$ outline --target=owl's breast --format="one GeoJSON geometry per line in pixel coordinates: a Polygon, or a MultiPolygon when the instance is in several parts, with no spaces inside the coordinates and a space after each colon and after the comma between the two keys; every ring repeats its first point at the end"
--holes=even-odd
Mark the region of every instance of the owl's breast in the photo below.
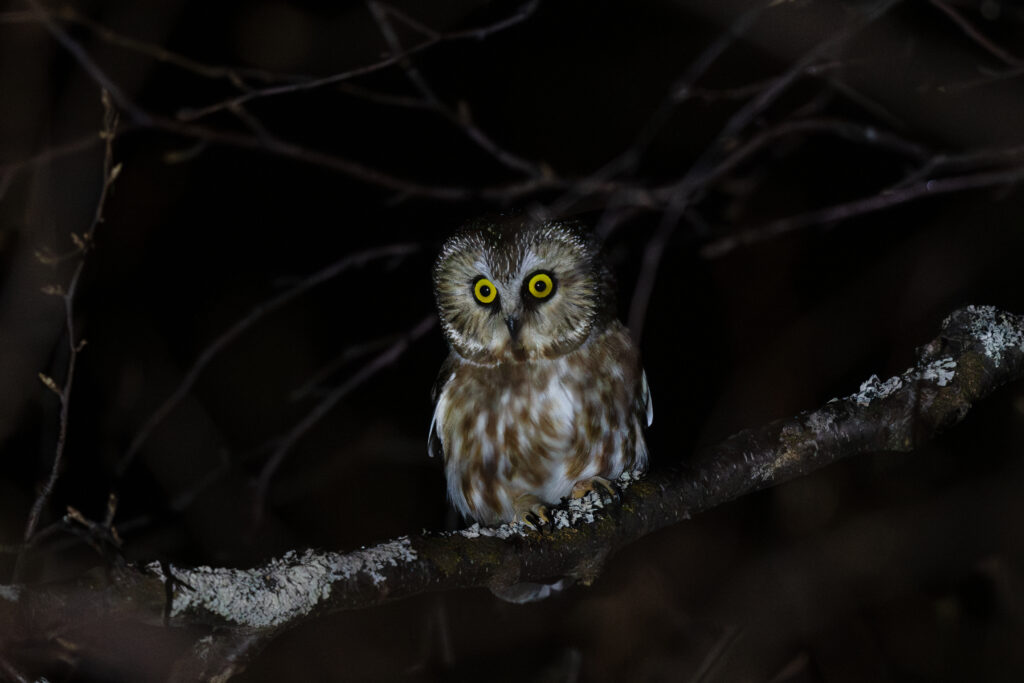
{"type": "Polygon", "coordinates": [[[444,453],[450,497],[463,514],[486,523],[512,520],[516,497],[530,494],[551,505],[570,493],[575,482],[598,476],[617,478],[626,467],[633,465],[643,438],[636,421],[634,396],[640,372],[635,352],[625,336],[625,348],[604,338],[556,359],[534,362],[479,366],[466,363],[457,366],[439,396],[436,418],[444,453]]]}
{"type": "Polygon", "coordinates": [[[446,387],[439,404],[445,450],[450,458],[465,459],[478,458],[486,464],[495,459],[505,475],[510,475],[532,458],[551,459],[572,449],[575,433],[574,422],[581,409],[578,387],[569,381],[563,361],[541,363],[517,363],[491,367],[467,366],[459,369],[446,387]]]}

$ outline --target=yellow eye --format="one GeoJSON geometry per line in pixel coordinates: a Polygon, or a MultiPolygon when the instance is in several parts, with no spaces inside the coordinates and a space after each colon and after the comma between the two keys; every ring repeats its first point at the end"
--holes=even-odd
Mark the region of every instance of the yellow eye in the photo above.
{"type": "Polygon", "coordinates": [[[544,299],[552,294],[554,290],[554,283],[552,279],[548,274],[541,272],[533,275],[529,280],[527,286],[528,291],[535,297],[539,299],[544,299]]]}
{"type": "Polygon", "coordinates": [[[478,301],[483,304],[489,304],[493,302],[497,296],[497,291],[492,282],[482,277],[477,279],[474,285],[473,290],[475,296],[478,301]]]}

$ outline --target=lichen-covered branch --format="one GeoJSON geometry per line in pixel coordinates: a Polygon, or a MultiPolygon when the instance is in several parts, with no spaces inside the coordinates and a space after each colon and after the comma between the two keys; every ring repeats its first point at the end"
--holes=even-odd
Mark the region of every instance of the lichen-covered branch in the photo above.
{"type": "Polygon", "coordinates": [[[555,511],[554,530],[541,534],[517,525],[405,537],[347,553],[313,551],[292,552],[252,570],[161,565],[115,567],[102,575],[59,586],[0,586],[0,626],[4,632],[47,633],[104,614],[160,625],[206,627],[215,635],[196,642],[191,663],[182,664],[180,676],[226,677],[243,668],[248,657],[281,630],[318,614],[376,605],[426,592],[477,586],[500,587],[523,581],[545,581],[567,576],[587,585],[596,578],[609,555],[646,534],[748,493],[804,475],[837,460],[863,452],[909,451],[962,419],[975,403],[1003,384],[1024,376],[1024,318],[985,306],[969,306],[948,316],[939,336],[921,348],[915,366],[884,381],[873,375],[853,395],[829,401],[821,408],[734,435],[678,470],[655,473],[640,480],[624,479],[621,504],[605,508],[598,499],[585,498],[555,511]]]}

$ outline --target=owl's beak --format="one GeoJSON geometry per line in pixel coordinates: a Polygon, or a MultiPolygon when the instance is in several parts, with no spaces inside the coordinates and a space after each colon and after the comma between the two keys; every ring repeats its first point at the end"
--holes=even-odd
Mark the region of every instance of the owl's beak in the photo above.
{"type": "Polygon", "coordinates": [[[514,316],[509,316],[505,318],[505,322],[510,334],[512,341],[518,341],[518,336],[521,329],[521,320],[514,316]]]}

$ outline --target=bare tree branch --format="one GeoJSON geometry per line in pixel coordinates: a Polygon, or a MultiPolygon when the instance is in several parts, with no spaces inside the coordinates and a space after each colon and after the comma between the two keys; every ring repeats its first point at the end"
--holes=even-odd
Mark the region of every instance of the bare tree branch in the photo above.
{"type": "Polygon", "coordinates": [[[15,683],[29,683],[29,679],[26,677],[9,663],[6,659],[0,657],[0,671],[6,679],[15,683]]]}
{"type": "MultiPolygon", "coordinates": [[[[537,164],[521,157],[501,147],[473,122],[467,106],[460,106],[459,111],[454,111],[440,99],[417,68],[412,63],[408,56],[399,62],[409,80],[415,86],[431,109],[458,127],[474,143],[498,161],[507,167],[531,177],[540,177],[544,173],[537,164]]],[[[388,16],[389,12],[396,13],[395,9],[372,0],[367,4],[382,35],[393,53],[404,54],[403,48],[388,16]]],[[[416,27],[421,31],[426,30],[416,22],[416,27]]],[[[402,15],[406,22],[411,21],[402,15]]]]}
{"type": "MultiPolygon", "coordinates": [[[[169,50],[162,46],[123,35],[84,15],[74,7],[65,5],[57,8],[43,10],[43,15],[52,19],[87,28],[101,41],[137,54],[141,54],[160,62],[172,65],[201,77],[226,80],[242,91],[247,91],[252,89],[244,80],[248,78],[265,82],[298,81],[309,77],[277,73],[249,67],[235,67],[207,64],[169,50]]],[[[31,22],[42,23],[39,12],[34,11],[0,13],[0,23],[24,23],[31,22]]]]}
{"type": "Polygon", "coordinates": [[[408,334],[406,331],[399,333],[393,333],[364,342],[347,346],[337,355],[325,364],[297,388],[290,392],[289,400],[298,401],[318,391],[323,391],[323,383],[343,366],[352,361],[393,345],[408,334]]]}
{"type": "Polygon", "coordinates": [[[991,73],[987,73],[980,77],[955,82],[942,86],[941,91],[949,93],[960,93],[975,88],[992,85],[1002,81],[1015,79],[1024,76],[1024,66],[1017,66],[999,72],[991,73]]]}
{"type": "MultiPolygon", "coordinates": [[[[566,211],[576,202],[598,187],[608,184],[615,177],[634,170],[642,157],[682,102],[689,98],[696,84],[726,51],[742,37],[767,8],[763,3],[745,12],[721,34],[701,51],[684,72],[671,86],[666,96],[638,132],[628,147],[587,177],[570,185],[564,195],[545,210],[545,214],[556,216],[566,211]]],[[[633,201],[648,203],[646,192],[639,197],[633,197],[633,201]]],[[[616,203],[622,199],[612,196],[612,203],[616,203]]],[[[619,191],[620,195],[628,192],[619,191]]]]}
{"type": "MultiPolygon", "coordinates": [[[[120,172],[121,166],[113,164],[113,142],[118,123],[118,117],[107,91],[103,91],[104,121],[101,137],[105,142],[102,186],[91,223],[87,231],[80,236],[75,233],[70,234],[76,247],[74,253],[78,260],[67,287],[53,286],[47,289],[46,293],[60,295],[65,315],[65,333],[67,337],[67,364],[63,385],[58,387],[56,381],[44,373],[38,373],[43,384],[57,395],[60,401],[60,413],[56,449],[49,474],[30,510],[23,536],[24,548],[31,543],[44,508],[48,502],[62,470],[67,437],[71,396],[78,356],[85,344],[85,339],[80,339],[75,332],[75,298],[88,253],[92,246],[96,229],[103,219],[104,210],[109,193],[120,172]]],[[[19,555],[14,574],[17,578],[24,556],[23,551],[19,555]]]]}
{"type": "Polygon", "coordinates": [[[233,341],[267,315],[279,309],[311,289],[338,276],[348,270],[376,260],[402,258],[419,249],[417,245],[407,243],[384,246],[351,254],[305,278],[269,300],[257,306],[248,314],[211,342],[203,351],[175,389],[147,420],[134,438],[119,462],[116,471],[118,475],[123,474],[152,433],[174,409],[187,394],[209,364],[233,341]]]}
{"type": "Polygon", "coordinates": [[[79,138],[68,143],[47,148],[27,159],[0,164],[0,174],[5,178],[5,182],[9,182],[18,172],[40,166],[62,157],[86,151],[102,141],[100,135],[93,133],[86,136],[79,138]]]}
{"type": "Polygon", "coordinates": [[[705,184],[714,167],[730,156],[729,150],[738,140],[739,135],[760,115],[789,89],[812,64],[838,49],[864,28],[888,12],[900,0],[881,0],[862,11],[841,30],[819,42],[796,60],[755,97],[730,116],[714,140],[695,161],[685,175],[671,188],[662,217],[654,235],[645,248],[643,256],[643,266],[630,303],[628,326],[638,341],[642,332],[651,295],[664,251],[680,220],[691,205],[695,195],[705,184]]]}
{"type": "Polygon", "coordinates": [[[700,250],[704,258],[717,258],[741,246],[749,246],[803,228],[851,218],[864,215],[923,198],[982,188],[1016,184],[1024,181],[1024,165],[1005,170],[981,172],[945,178],[922,181],[875,195],[777,220],[760,226],[744,229],[709,243],[700,250]]]}
{"type": "Polygon", "coordinates": [[[118,108],[128,113],[134,123],[147,124],[150,120],[150,116],[124,94],[120,87],[103,72],[84,48],[67,33],[37,0],[28,0],[28,4],[37,17],[54,39],[64,47],[75,59],[79,64],[102,89],[110,94],[118,108]]]}
{"type": "Polygon", "coordinates": [[[427,38],[413,46],[404,50],[396,45],[392,53],[377,62],[324,77],[312,79],[254,90],[201,108],[179,111],[179,118],[186,121],[194,121],[231,107],[259,99],[303,92],[338,84],[400,64],[407,63],[408,58],[442,43],[471,39],[482,40],[494,33],[505,30],[524,21],[532,15],[539,4],[539,0],[530,0],[510,16],[488,26],[447,33],[429,32],[427,38]]]}
{"type": "Polygon", "coordinates": [[[123,565],[110,568],[103,580],[44,586],[0,586],[0,619],[17,620],[25,639],[45,628],[50,635],[102,614],[154,624],[161,624],[167,610],[168,626],[214,629],[197,643],[190,658],[181,663],[181,679],[233,675],[271,638],[300,622],[324,613],[372,606],[426,592],[571,577],[586,585],[598,577],[608,556],[642,536],[749,493],[793,479],[851,455],[882,451],[909,452],[963,419],[974,404],[1004,384],[1024,377],[1024,318],[987,306],[970,306],[950,314],[937,337],[919,349],[915,366],[883,381],[872,375],[855,394],[830,401],[820,408],[736,434],[701,455],[687,468],[656,473],[641,480],[624,479],[621,505],[605,508],[591,496],[555,509],[555,530],[543,536],[520,525],[403,537],[351,552],[295,551],[252,570],[150,564],[144,568],[123,565]]]}
{"type": "Polygon", "coordinates": [[[1018,67],[1022,65],[1021,60],[1015,57],[986,37],[954,8],[944,0],[930,0],[931,4],[947,16],[975,43],[991,55],[1011,67],[1018,67]]]}
{"type": "MultiPolygon", "coordinates": [[[[490,201],[511,201],[534,192],[564,184],[546,173],[516,183],[475,189],[464,187],[425,184],[391,174],[342,157],[289,142],[273,135],[259,124],[256,134],[246,135],[226,130],[220,130],[189,122],[214,111],[231,108],[251,128],[254,120],[245,116],[239,107],[257,95],[284,94],[326,85],[398,63],[414,52],[444,41],[473,39],[479,40],[524,20],[535,10],[540,0],[529,2],[511,17],[486,27],[437,35],[404,54],[394,55],[380,63],[313,82],[284,85],[247,93],[196,113],[182,113],[177,120],[148,111],[132,101],[96,62],[82,45],[67,33],[54,17],[36,0],[29,0],[33,13],[57,42],[66,49],[93,80],[111,95],[118,108],[128,114],[134,127],[160,130],[200,140],[246,149],[257,149],[331,169],[357,179],[408,195],[429,197],[440,200],[455,201],[481,197],[490,201]]],[[[490,140],[466,118],[460,125],[481,145],[490,140]]],[[[14,165],[24,166],[26,161],[14,165]]]]}
{"type": "Polygon", "coordinates": [[[339,401],[382,369],[391,365],[406,351],[411,344],[420,338],[436,325],[436,316],[432,313],[417,324],[413,329],[372,360],[364,365],[347,380],[327,395],[297,424],[288,433],[274,451],[262,469],[257,480],[254,509],[254,517],[258,522],[261,516],[271,479],[297,441],[329,413],[339,401]]]}

